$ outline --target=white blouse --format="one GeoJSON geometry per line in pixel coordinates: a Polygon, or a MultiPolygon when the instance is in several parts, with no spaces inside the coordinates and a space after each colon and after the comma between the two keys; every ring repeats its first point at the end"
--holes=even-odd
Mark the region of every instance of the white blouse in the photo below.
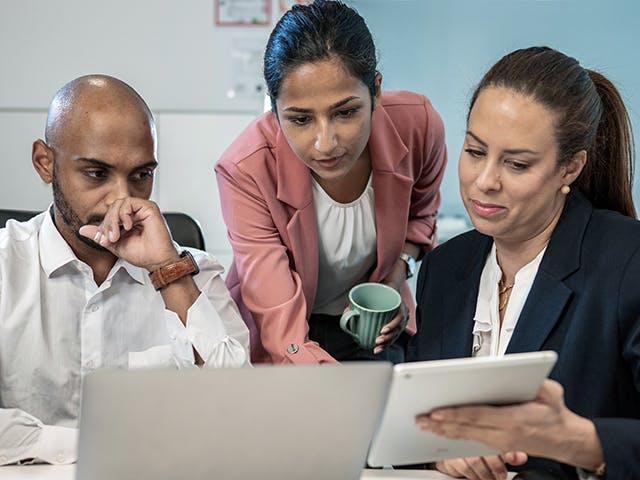
{"type": "Polygon", "coordinates": [[[503,275],[497,261],[496,248],[494,243],[488,256],[481,277],[474,319],[472,356],[493,356],[504,355],[521,312],[530,291],[546,248],[546,247],[529,263],[521,268],[516,274],[514,284],[504,314],[502,325],[500,324],[498,283],[503,275]]]}
{"type": "Polygon", "coordinates": [[[312,312],[333,315],[340,315],[348,304],[348,292],[354,285],[367,281],[370,272],[376,261],[377,248],[374,197],[371,174],[367,184],[361,196],[352,202],[344,204],[334,201],[312,177],[312,186],[318,231],[319,265],[318,286],[314,306],[312,312]]]}

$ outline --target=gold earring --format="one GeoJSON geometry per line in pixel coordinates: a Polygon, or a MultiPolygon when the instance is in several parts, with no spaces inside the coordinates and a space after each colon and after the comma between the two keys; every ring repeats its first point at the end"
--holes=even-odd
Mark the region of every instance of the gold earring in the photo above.
{"type": "Polygon", "coordinates": [[[565,195],[567,195],[570,193],[570,189],[571,190],[569,185],[563,185],[560,189],[561,193],[565,195]]]}

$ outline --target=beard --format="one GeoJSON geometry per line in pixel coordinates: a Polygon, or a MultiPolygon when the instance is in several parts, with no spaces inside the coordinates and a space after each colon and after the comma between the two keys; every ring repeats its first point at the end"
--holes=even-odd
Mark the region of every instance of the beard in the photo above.
{"type": "Polygon", "coordinates": [[[84,222],[70,205],[61,189],[57,176],[57,167],[54,163],[54,168],[52,182],[54,205],[66,226],[69,227],[76,237],[78,239],[88,246],[100,252],[107,252],[108,250],[91,239],[83,236],[79,233],[79,229],[84,225],[101,223],[104,217],[103,215],[92,215],[84,222]]]}

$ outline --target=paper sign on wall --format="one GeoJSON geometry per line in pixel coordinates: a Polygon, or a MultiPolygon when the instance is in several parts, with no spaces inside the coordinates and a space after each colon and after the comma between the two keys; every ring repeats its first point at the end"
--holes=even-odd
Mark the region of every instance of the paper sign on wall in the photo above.
{"type": "Polygon", "coordinates": [[[214,13],[215,25],[220,26],[247,26],[251,25],[262,26],[271,24],[271,0],[215,0],[214,13]]]}

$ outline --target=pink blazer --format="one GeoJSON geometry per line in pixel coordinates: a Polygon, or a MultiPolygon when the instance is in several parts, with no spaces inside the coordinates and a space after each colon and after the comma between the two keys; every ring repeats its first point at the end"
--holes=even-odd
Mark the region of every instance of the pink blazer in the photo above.
{"type": "MultiPolygon", "coordinates": [[[[308,319],[314,304],[318,273],[318,237],[313,200],[310,171],[290,148],[273,113],[268,112],[254,120],[226,150],[215,166],[224,217],[234,254],[234,260],[227,277],[227,284],[251,332],[252,362],[301,363],[336,362],[329,354],[308,338],[308,319]]],[[[446,162],[443,123],[426,97],[409,92],[383,92],[381,102],[373,114],[372,129],[368,145],[371,155],[377,237],[377,264],[369,279],[375,283],[387,277],[399,256],[406,240],[421,246],[426,251],[433,247],[437,209],[440,203],[439,187],[446,162]]],[[[415,334],[415,307],[409,288],[406,282],[401,293],[412,314],[406,330],[415,334]]]]}

